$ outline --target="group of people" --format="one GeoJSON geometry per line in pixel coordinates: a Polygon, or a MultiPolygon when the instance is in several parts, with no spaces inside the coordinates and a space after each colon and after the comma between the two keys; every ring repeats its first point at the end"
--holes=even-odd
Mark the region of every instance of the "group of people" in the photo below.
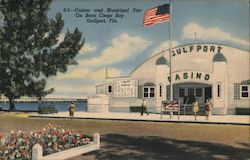
{"type": "MultiPolygon", "coordinates": [[[[204,119],[209,120],[209,116],[211,115],[212,111],[212,104],[211,99],[207,99],[205,105],[205,114],[206,118],[204,119]]],[[[193,104],[193,110],[195,118],[196,121],[197,119],[197,114],[199,111],[199,103],[197,99],[196,99],[194,103],[193,104]]]]}
{"type": "MultiPolygon", "coordinates": [[[[209,120],[209,118],[212,112],[212,103],[211,99],[207,99],[205,105],[205,112],[206,118],[204,119],[209,120]]],[[[199,103],[197,99],[196,99],[194,103],[193,104],[193,109],[195,120],[197,120],[197,114],[199,111],[199,103]]],[[[141,115],[142,117],[144,112],[148,114],[146,115],[149,115],[149,112],[147,110],[147,104],[145,99],[143,99],[141,107],[141,115]]]]}
{"type": "MultiPolygon", "coordinates": [[[[211,99],[207,99],[205,105],[206,120],[209,120],[209,116],[211,115],[212,108],[212,104],[211,99]]],[[[143,99],[141,107],[141,116],[143,116],[144,111],[148,116],[149,114],[149,112],[147,110],[147,103],[145,99],[143,99]]],[[[194,103],[193,104],[193,110],[195,118],[196,121],[197,119],[197,114],[199,111],[199,103],[197,99],[196,99],[194,103]]],[[[73,101],[71,101],[69,108],[69,115],[72,119],[74,117],[75,107],[75,105],[73,101]]]]}

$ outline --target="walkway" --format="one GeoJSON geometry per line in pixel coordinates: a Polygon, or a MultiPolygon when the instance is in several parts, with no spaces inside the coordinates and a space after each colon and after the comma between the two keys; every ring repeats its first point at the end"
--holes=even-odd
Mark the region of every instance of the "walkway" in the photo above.
{"type": "MultiPolygon", "coordinates": [[[[149,114],[148,117],[145,113],[142,117],[139,113],[124,113],[114,112],[102,113],[80,112],[76,112],[74,118],[77,119],[84,119],[105,120],[114,120],[135,121],[140,121],[161,122],[166,122],[187,123],[194,123],[215,124],[227,124],[246,125],[250,125],[250,116],[246,115],[247,116],[241,115],[214,115],[209,118],[209,120],[205,120],[205,116],[197,116],[197,120],[195,122],[194,117],[195,116],[189,115],[181,115],[178,120],[178,115],[174,115],[170,120],[170,115],[164,115],[163,114],[162,119],[160,114],[149,114]]],[[[69,113],[67,112],[58,112],[60,113],[52,114],[39,114],[35,113],[30,115],[29,117],[46,118],[69,118],[69,113]]]]}

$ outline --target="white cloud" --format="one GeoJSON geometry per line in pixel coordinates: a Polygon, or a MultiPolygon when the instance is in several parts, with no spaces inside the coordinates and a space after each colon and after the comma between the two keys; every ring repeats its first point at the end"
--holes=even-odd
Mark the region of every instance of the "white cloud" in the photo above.
{"type": "MultiPolygon", "coordinates": [[[[68,84],[64,84],[60,83],[61,84],[53,84],[53,88],[55,89],[54,93],[52,94],[47,95],[46,98],[85,98],[89,95],[95,94],[95,85],[90,85],[84,84],[76,86],[69,86],[68,84]]],[[[49,85],[48,88],[50,87],[51,88],[49,85]]]]}
{"type": "MultiPolygon", "coordinates": [[[[97,71],[91,72],[90,71],[87,75],[87,77],[89,77],[95,80],[103,80],[105,77],[106,73],[106,69],[104,68],[98,70],[97,71]]],[[[114,77],[121,76],[122,71],[115,68],[109,68],[108,71],[108,76],[110,77],[114,77]]]]}
{"type": "Polygon", "coordinates": [[[83,68],[77,67],[73,69],[72,70],[65,73],[60,73],[55,77],[53,77],[53,79],[58,80],[72,79],[83,78],[86,76],[89,71],[89,70],[83,68]]]}
{"type": "Polygon", "coordinates": [[[84,45],[79,51],[80,54],[86,54],[94,51],[98,48],[97,47],[89,43],[85,43],[84,45]]]}
{"type": "MultiPolygon", "coordinates": [[[[165,50],[170,49],[170,41],[168,40],[166,41],[165,41],[158,46],[152,51],[152,55],[151,56],[156,54],[165,50]]],[[[178,42],[173,40],[172,41],[172,48],[177,46],[178,44],[178,42]]]]}
{"type": "MultiPolygon", "coordinates": [[[[95,87],[98,83],[102,83],[105,79],[106,69],[104,68],[96,69],[85,69],[80,67],[76,67],[71,71],[67,73],[63,74],[59,74],[55,77],[49,79],[46,87],[47,89],[52,88],[56,89],[54,93],[46,96],[46,97],[53,98],[57,97],[58,98],[83,98],[87,97],[87,96],[95,93],[95,87]],[[71,80],[73,79],[77,79],[77,82],[69,81],[67,80],[71,80]],[[85,83],[87,79],[88,83],[85,83]]],[[[120,76],[122,72],[119,70],[115,68],[109,68],[108,71],[108,76],[113,77],[120,76]]]]}
{"type": "Polygon", "coordinates": [[[226,40],[243,45],[249,45],[249,42],[245,40],[240,39],[236,37],[235,37],[229,33],[224,31],[217,27],[207,27],[207,28],[200,25],[196,23],[188,23],[183,29],[183,38],[186,39],[184,38],[190,39],[194,39],[194,34],[196,31],[197,35],[197,39],[206,40],[220,40],[224,41],[226,40]]]}
{"type": "Polygon", "coordinates": [[[79,64],[85,66],[91,66],[104,65],[122,62],[123,60],[127,59],[132,56],[134,56],[140,53],[146,49],[149,45],[150,43],[141,37],[137,36],[133,36],[126,34],[128,33],[124,33],[120,35],[120,36],[113,39],[112,42],[111,46],[108,47],[104,49],[101,53],[99,57],[95,57],[88,60],[79,61],[79,64]]]}
{"type": "MultiPolygon", "coordinates": [[[[52,79],[56,80],[60,80],[73,79],[93,80],[104,80],[105,78],[106,70],[105,68],[97,69],[98,70],[91,69],[87,69],[83,67],[77,67],[72,70],[72,71],[65,73],[61,73],[57,75],[57,76],[52,79]]],[[[108,71],[108,75],[112,77],[120,76],[122,72],[121,70],[114,68],[109,68],[108,71]]]]}

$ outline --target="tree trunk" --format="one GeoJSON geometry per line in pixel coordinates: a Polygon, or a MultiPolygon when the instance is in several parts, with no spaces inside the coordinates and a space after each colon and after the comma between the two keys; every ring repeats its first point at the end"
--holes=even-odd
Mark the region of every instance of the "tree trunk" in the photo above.
{"type": "Polygon", "coordinates": [[[9,97],[9,109],[10,111],[14,111],[15,109],[14,98],[13,97],[9,97]]]}

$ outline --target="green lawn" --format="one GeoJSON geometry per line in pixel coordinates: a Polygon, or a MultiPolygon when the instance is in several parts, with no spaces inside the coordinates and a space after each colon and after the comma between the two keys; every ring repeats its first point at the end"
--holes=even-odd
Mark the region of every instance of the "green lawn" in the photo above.
{"type": "Polygon", "coordinates": [[[157,160],[162,159],[245,159],[250,158],[250,130],[249,126],[229,125],[193,124],[147,122],[137,122],[115,121],[80,120],[58,119],[32,118],[28,118],[26,114],[8,113],[0,113],[0,133],[8,134],[12,130],[19,130],[29,131],[39,129],[49,123],[59,125],[64,128],[74,129],[85,134],[91,135],[96,132],[101,133],[101,150],[85,155],[76,157],[72,159],[78,160],[83,159],[87,159],[91,160],[97,159],[118,160],[135,159],[142,160],[144,159],[149,160],[153,159],[157,160]]]}

